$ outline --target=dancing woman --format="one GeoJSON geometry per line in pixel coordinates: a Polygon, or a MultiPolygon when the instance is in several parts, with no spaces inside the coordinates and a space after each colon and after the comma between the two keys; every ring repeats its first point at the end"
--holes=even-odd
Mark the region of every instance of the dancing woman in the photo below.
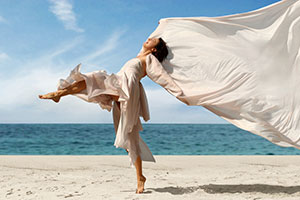
{"type": "Polygon", "coordinates": [[[74,95],[88,102],[98,103],[102,108],[111,111],[113,108],[113,120],[116,133],[115,146],[123,148],[128,152],[131,165],[136,167],[137,179],[137,188],[136,193],[142,193],[144,189],[144,184],[146,180],[142,173],[142,160],[147,161],[156,162],[151,152],[139,135],[139,131],[143,130],[139,117],[142,116],[145,121],[149,121],[149,110],[145,92],[140,80],[147,75],[147,71],[146,62],[154,59],[161,62],[167,57],[168,53],[166,43],[160,38],[149,38],[143,45],[143,49],[138,56],[126,62],[118,73],[109,75],[103,70],[83,74],[79,72],[80,64],[74,69],[66,80],[60,80],[58,90],[44,95],[38,95],[42,99],[50,99],[58,103],[61,97],[68,95],[74,95]]]}
{"type": "Polygon", "coordinates": [[[113,108],[114,123],[117,135],[114,146],[130,150],[129,155],[133,161],[137,160],[138,192],[142,192],[145,179],[141,172],[141,164],[137,155],[144,161],[155,161],[147,146],[138,135],[138,131],[142,129],[139,117],[139,113],[146,122],[149,118],[147,103],[142,85],[138,81],[146,75],[152,80],[164,88],[182,102],[190,106],[202,106],[238,127],[263,137],[273,143],[283,147],[292,147],[300,149],[300,94],[299,90],[300,80],[300,39],[299,35],[300,25],[300,0],[283,0],[270,5],[250,12],[218,17],[202,17],[168,18],[161,19],[159,25],[144,45],[138,57],[128,61],[118,73],[108,76],[104,70],[83,75],[79,71],[79,66],[75,68],[67,79],[60,82],[59,90],[40,97],[51,99],[58,102],[62,95],[73,94],[87,101],[99,103],[101,107],[108,110],[113,108]],[[162,38],[168,45],[168,51],[163,41],[157,38],[162,38]],[[166,60],[162,62],[169,51],[169,55],[166,60]],[[106,87],[97,87],[102,85],[106,87]]]}

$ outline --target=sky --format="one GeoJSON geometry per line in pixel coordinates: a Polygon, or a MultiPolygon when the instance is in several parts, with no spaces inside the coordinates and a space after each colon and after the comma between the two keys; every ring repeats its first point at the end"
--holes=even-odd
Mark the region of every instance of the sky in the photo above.
{"type": "MultiPolygon", "coordinates": [[[[181,17],[220,16],[251,11],[274,3],[280,0],[162,0],[132,0],[128,1],[122,0],[22,0],[0,0],[0,123],[112,123],[112,113],[101,109],[99,105],[85,102],[77,97],[71,96],[63,97],[58,104],[51,101],[38,99],[38,95],[56,90],[59,79],[67,77],[70,72],[77,64],[82,63],[81,73],[99,70],[105,70],[109,73],[117,73],[126,61],[136,56],[145,40],[157,27],[159,19],[169,17],[181,17]]],[[[150,120],[146,123],[229,123],[201,106],[188,106],[177,99],[160,86],[146,77],[141,80],[147,95],[150,111],[150,120]]]]}

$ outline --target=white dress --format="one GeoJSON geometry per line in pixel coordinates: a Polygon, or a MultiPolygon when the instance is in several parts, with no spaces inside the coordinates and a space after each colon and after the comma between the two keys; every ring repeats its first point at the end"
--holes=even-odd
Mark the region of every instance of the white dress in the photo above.
{"type": "Polygon", "coordinates": [[[161,37],[166,42],[169,49],[168,57],[162,64],[150,56],[147,62],[147,70],[151,69],[152,74],[147,72],[148,76],[180,100],[188,105],[193,106],[197,105],[202,106],[238,127],[263,137],[276,144],[285,147],[294,147],[300,149],[300,10],[300,0],[285,0],[251,12],[219,17],[162,18],[159,25],[149,37],[161,37]]]}
{"type": "Polygon", "coordinates": [[[98,103],[101,107],[101,108],[109,111],[113,110],[113,118],[116,135],[114,146],[129,150],[130,166],[133,167],[137,157],[139,155],[143,161],[156,162],[150,150],[140,136],[139,131],[143,130],[141,122],[139,117],[141,116],[146,121],[150,120],[147,98],[143,87],[140,81],[146,74],[146,72],[139,58],[134,58],[125,63],[125,64],[117,74],[107,74],[105,70],[96,71],[84,74],[80,73],[80,64],[73,69],[65,81],[64,79],[59,80],[58,89],[63,89],[75,82],[85,80],[86,84],[86,89],[77,94],[74,95],[88,102],[98,103]],[[120,108],[110,95],[119,96],[118,101],[120,104],[120,108]]]}

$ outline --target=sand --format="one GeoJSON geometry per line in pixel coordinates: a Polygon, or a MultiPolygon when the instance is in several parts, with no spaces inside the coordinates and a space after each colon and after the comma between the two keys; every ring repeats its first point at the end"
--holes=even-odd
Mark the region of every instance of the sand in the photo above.
{"type": "Polygon", "coordinates": [[[300,156],[155,156],[157,163],[143,162],[143,172],[147,179],[145,186],[145,192],[141,194],[135,194],[136,184],[136,175],[135,168],[130,168],[128,156],[110,156],[0,156],[0,199],[40,200],[71,199],[94,200],[111,199],[115,200],[128,199],[156,199],[161,200],[191,199],[208,200],[212,199],[229,200],[241,200],[245,199],[258,200],[264,199],[300,200],[300,156]]]}

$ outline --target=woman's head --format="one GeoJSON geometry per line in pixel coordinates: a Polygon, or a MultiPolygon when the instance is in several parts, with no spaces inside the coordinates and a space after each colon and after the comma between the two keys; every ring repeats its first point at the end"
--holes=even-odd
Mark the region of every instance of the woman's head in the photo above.
{"type": "Polygon", "coordinates": [[[165,41],[161,38],[148,38],[148,39],[144,44],[143,46],[145,51],[149,51],[148,50],[161,62],[166,58],[168,54],[168,50],[165,41]]]}

